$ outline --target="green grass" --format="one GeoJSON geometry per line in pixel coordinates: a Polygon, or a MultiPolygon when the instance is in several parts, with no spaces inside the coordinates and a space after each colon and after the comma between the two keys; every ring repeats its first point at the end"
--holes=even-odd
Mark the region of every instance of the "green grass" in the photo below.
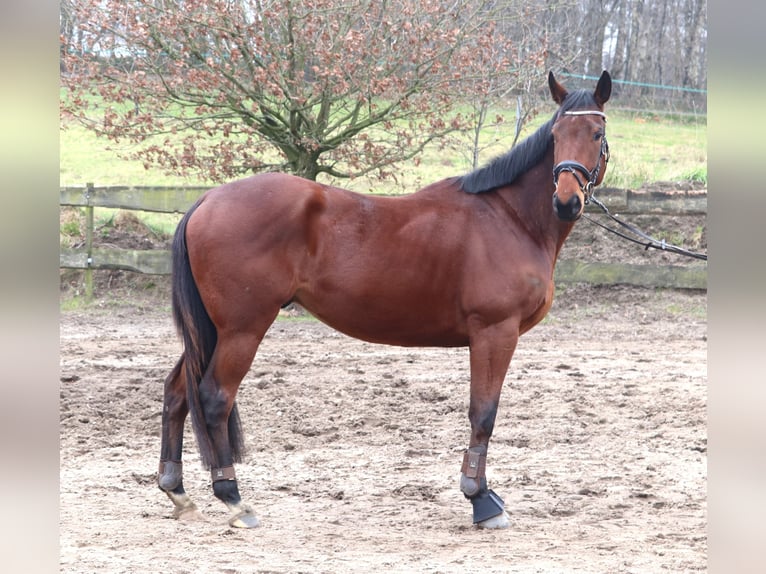
{"type": "Polygon", "coordinates": [[[603,185],[621,188],[637,188],[647,184],[666,181],[686,181],[707,182],[707,126],[704,118],[677,119],[670,116],[643,115],[615,112],[608,117],[607,132],[612,159],[603,185]]]}
{"type": "Polygon", "coordinates": [[[71,297],[63,298],[60,302],[60,309],[62,312],[75,311],[79,311],[86,309],[90,307],[90,302],[86,300],[85,296],[76,295],[71,297]]]}
{"type": "MultiPolygon", "coordinates": [[[[707,181],[707,126],[705,117],[682,118],[610,110],[607,132],[612,157],[603,185],[612,187],[635,188],[661,181],[707,181]]],[[[132,148],[127,144],[115,144],[95,135],[80,125],[70,124],[60,130],[60,185],[83,185],[89,181],[99,185],[213,185],[210,181],[168,175],[157,169],[146,170],[141,162],[122,159],[119,155],[129,153],[132,148]]],[[[399,164],[395,171],[397,181],[380,181],[372,176],[331,182],[357,191],[387,193],[405,193],[442,178],[463,173],[471,169],[469,137],[465,138],[451,149],[440,149],[436,144],[429,146],[418,159],[399,164]]],[[[482,144],[486,147],[481,156],[481,164],[508,150],[513,138],[513,113],[502,110],[507,122],[499,129],[493,128],[485,131],[482,144]]],[[[522,130],[522,138],[530,134],[549,117],[547,109],[522,130]]]]}
{"type": "MultiPolygon", "coordinates": [[[[182,216],[181,214],[150,212],[141,212],[135,211],[134,213],[141,221],[148,231],[160,237],[171,235],[174,231],[182,216]]],[[[96,208],[94,211],[94,225],[95,229],[101,229],[103,233],[108,233],[109,228],[115,227],[115,218],[120,214],[121,210],[110,208],[96,208]]]]}
{"type": "Polygon", "coordinates": [[[666,307],[667,314],[674,316],[690,316],[702,319],[707,317],[707,305],[683,305],[676,303],[672,303],[666,307]]]}
{"type": "Polygon", "coordinates": [[[131,152],[133,148],[127,144],[115,144],[104,138],[100,138],[79,124],[68,122],[60,128],[60,186],[75,186],[93,183],[98,186],[121,185],[148,186],[179,185],[202,185],[210,183],[197,180],[164,174],[162,170],[156,169],[146,170],[140,161],[125,160],[121,157],[131,152]]]}

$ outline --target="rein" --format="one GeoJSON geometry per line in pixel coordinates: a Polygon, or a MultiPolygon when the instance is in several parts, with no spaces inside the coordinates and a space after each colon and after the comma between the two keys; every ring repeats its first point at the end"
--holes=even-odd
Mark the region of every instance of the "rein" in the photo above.
{"type": "Polygon", "coordinates": [[[583,216],[592,223],[606,230],[630,241],[644,246],[646,251],[650,248],[673,252],[682,255],[707,261],[707,254],[693,252],[668,243],[664,240],[658,240],[652,237],[633,226],[623,221],[611,214],[605,205],[594,196],[586,197],[586,203],[593,202],[611,219],[634,235],[643,239],[644,241],[634,238],[608,226],[598,222],[583,212],[583,216]]]}

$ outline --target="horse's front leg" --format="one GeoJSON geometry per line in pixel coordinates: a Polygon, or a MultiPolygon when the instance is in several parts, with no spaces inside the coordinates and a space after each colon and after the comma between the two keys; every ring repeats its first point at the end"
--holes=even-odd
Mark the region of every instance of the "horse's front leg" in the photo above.
{"type": "Polygon", "coordinates": [[[197,519],[201,517],[196,506],[185,491],[182,478],[182,452],[184,425],[188,410],[185,380],[182,357],[165,380],[162,419],[161,448],[158,478],[158,487],[165,492],[174,504],[173,517],[184,519],[197,519]]]}
{"type": "Polygon", "coordinates": [[[469,418],[471,429],[469,448],[465,451],[461,470],[460,489],[471,502],[473,507],[473,523],[482,528],[505,528],[509,526],[509,519],[502,500],[493,491],[488,488],[485,470],[488,444],[493,431],[502,387],[519,336],[518,325],[509,322],[484,328],[478,331],[471,337],[470,350],[470,364],[471,376],[469,418]]]}

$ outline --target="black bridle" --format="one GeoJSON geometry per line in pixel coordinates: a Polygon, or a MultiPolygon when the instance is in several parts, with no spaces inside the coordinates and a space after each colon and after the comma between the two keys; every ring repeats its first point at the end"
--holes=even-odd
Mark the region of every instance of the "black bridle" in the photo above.
{"type": "MultiPolygon", "coordinates": [[[[605,166],[609,159],[609,149],[605,134],[602,138],[599,155],[595,168],[591,171],[579,162],[568,160],[558,163],[553,169],[554,185],[558,186],[558,180],[560,173],[566,171],[572,173],[584,195],[586,205],[592,201],[611,219],[640,239],[636,239],[619,231],[599,223],[587,215],[583,214],[586,219],[612,233],[644,246],[646,250],[650,248],[669,251],[683,255],[707,261],[707,254],[693,252],[667,243],[663,240],[659,241],[648,235],[637,228],[621,220],[609,212],[606,206],[593,195],[593,190],[599,177],[601,166],[601,159],[605,158],[605,166]],[[581,180],[580,174],[584,176],[586,181],[581,180]]],[[[567,115],[597,115],[603,117],[606,122],[606,115],[602,112],[595,110],[585,110],[581,111],[568,111],[563,113],[567,115]]]]}
{"type": "MultiPolygon", "coordinates": [[[[553,184],[558,187],[558,180],[561,173],[566,171],[572,174],[577,181],[579,186],[585,197],[585,204],[588,204],[599,176],[601,168],[601,160],[604,159],[604,164],[608,163],[610,156],[608,143],[605,134],[601,137],[601,143],[599,155],[593,170],[590,170],[582,164],[576,161],[570,160],[565,160],[558,163],[553,169],[553,184]],[[584,176],[585,180],[581,179],[580,175],[584,176]]],[[[606,123],[606,114],[597,110],[583,110],[581,111],[568,111],[563,113],[566,115],[597,115],[603,117],[606,123]]]]}

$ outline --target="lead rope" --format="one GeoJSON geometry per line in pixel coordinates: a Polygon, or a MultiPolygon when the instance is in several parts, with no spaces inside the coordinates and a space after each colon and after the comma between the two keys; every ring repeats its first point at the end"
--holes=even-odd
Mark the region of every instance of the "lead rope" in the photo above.
{"type": "Polygon", "coordinates": [[[645,246],[645,250],[653,248],[707,261],[707,254],[694,252],[682,248],[668,243],[664,240],[658,240],[652,237],[633,226],[623,221],[611,214],[605,205],[599,200],[595,196],[591,195],[585,203],[592,202],[602,209],[605,214],[611,219],[635,235],[645,240],[645,242],[634,238],[599,222],[584,213],[583,216],[592,223],[608,231],[635,243],[645,246]]]}

